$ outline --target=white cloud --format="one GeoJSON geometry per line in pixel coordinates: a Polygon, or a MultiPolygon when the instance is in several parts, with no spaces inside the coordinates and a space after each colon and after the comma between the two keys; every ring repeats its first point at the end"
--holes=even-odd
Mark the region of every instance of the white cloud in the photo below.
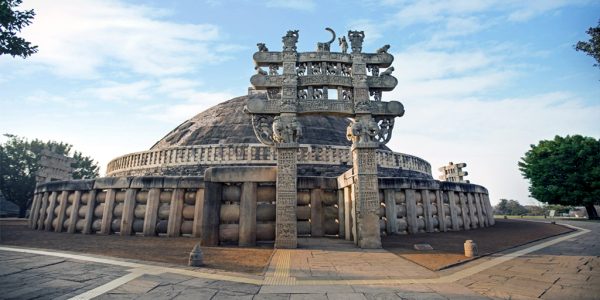
{"type": "Polygon", "coordinates": [[[239,95],[234,95],[228,92],[217,92],[213,93],[207,92],[195,92],[188,96],[187,100],[176,103],[171,102],[157,105],[152,105],[142,108],[144,117],[151,119],[173,124],[178,124],[211,107],[239,95]]]}
{"type": "Polygon", "coordinates": [[[394,137],[389,145],[394,150],[419,156],[429,161],[432,165],[434,176],[438,175],[437,168],[451,161],[467,163],[468,178],[474,183],[483,185],[489,190],[492,201],[496,202],[500,198],[510,198],[524,202],[528,201],[527,181],[522,178],[517,166],[517,162],[529,148],[529,144],[534,144],[543,139],[551,139],[555,135],[579,134],[600,137],[600,127],[597,122],[597,117],[600,113],[600,105],[586,106],[573,94],[565,92],[555,92],[526,97],[501,99],[497,100],[472,98],[468,99],[446,99],[428,100],[414,99],[403,101],[407,112],[405,116],[397,120],[394,137]],[[566,128],[578,128],[576,131],[566,128]]]}
{"type": "Polygon", "coordinates": [[[266,0],[265,5],[268,7],[289,8],[290,9],[310,11],[314,10],[314,9],[316,5],[314,1],[312,0],[266,0]]]}
{"type": "Polygon", "coordinates": [[[95,98],[106,101],[128,102],[130,101],[150,99],[152,94],[150,90],[152,87],[151,81],[147,80],[142,80],[129,83],[111,82],[107,83],[100,87],[89,88],[83,91],[84,94],[93,96],[95,98]]]}
{"type": "Polygon", "coordinates": [[[97,77],[102,70],[109,69],[123,70],[144,75],[175,75],[193,71],[203,64],[221,61],[223,58],[215,53],[214,48],[220,46],[220,32],[217,26],[209,24],[181,24],[160,19],[168,12],[146,7],[129,5],[116,1],[86,0],[88,1],[33,1],[25,3],[36,10],[36,20],[23,31],[23,35],[33,43],[39,45],[39,53],[29,58],[31,62],[48,66],[51,71],[65,76],[90,78],[97,77]]]}

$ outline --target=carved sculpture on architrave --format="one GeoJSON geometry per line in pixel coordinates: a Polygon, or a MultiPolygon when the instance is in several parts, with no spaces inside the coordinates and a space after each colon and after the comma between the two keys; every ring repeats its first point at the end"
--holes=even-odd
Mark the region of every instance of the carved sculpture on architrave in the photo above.
{"type": "Polygon", "coordinates": [[[296,51],[297,48],[296,45],[298,41],[299,34],[299,30],[289,30],[286,34],[286,35],[282,37],[282,41],[284,45],[283,50],[284,51],[296,51]]]}
{"type": "Polygon", "coordinates": [[[364,31],[348,31],[348,37],[350,41],[351,45],[352,53],[358,53],[362,52],[362,45],[365,35],[364,36],[364,31]]]}
{"type": "Polygon", "coordinates": [[[263,144],[272,146],[274,145],[273,134],[274,120],[273,116],[269,115],[258,115],[252,114],[251,116],[254,132],[258,140],[263,144]]]}
{"type": "Polygon", "coordinates": [[[287,143],[285,144],[293,143],[297,143],[299,139],[302,135],[302,128],[300,124],[295,116],[290,116],[286,117],[276,116],[272,124],[272,138],[275,143],[287,143]]]}
{"type": "Polygon", "coordinates": [[[371,145],[379,142],[377,137],[380,132],[380,128],[376,122],[371,118],[363,118],[359,120],[354,120],[348,125],[346,135],[348,140],[352,141],[356,145],[371,145]]]}

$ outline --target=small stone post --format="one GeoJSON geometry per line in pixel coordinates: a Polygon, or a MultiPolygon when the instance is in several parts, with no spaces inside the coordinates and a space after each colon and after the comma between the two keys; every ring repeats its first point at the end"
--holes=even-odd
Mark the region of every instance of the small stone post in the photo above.
{"type": "Polygon", "coordinates": [[[203,260],[203,254],[199,243],[197,243],[194,247],[190,253],[189,257],[189,261],[188,265],[191,266],[196,267],[200,267],[204,265],[203,260]]]}
{"type": "Polygon", "coordinates": [[[476,243],[475,243],[471,240],[466,240],[464,244],[464,249],[466,258],[467,257],[473,257],[478,256],[478,248],[476,243]]]}

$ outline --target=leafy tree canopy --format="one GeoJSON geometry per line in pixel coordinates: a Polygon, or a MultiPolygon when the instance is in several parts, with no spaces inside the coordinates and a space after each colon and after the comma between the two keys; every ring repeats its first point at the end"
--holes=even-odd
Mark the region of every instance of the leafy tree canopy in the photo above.
{"type": "Polygon", "coordinates": [[[24,27],[30,25],[35,15],[33,10],[18,11],[14,9],[22,3],[22,0],[0,0],[0,55],[7,54],[14,56],[20,56],[24,58],[37,52],[37,46],[32,46],[31,43],[22,38],[17,36],[24,27]]]}
{"type": "Polygon", "coordinates": [[[523,215],[528,213],[528,210],[517,201],[515,200],[500,199],[500,201],[494,208],[495,214],[508,215],[523,215]]]}
{"type": "Polygon", "coordinates": [[[584,52],[588,55],[593,57],[597,63],[593,65],[600,68],[600,19],[598,25],[595,27],[591,27],[585,32],[591,37],[587,42],[579,41],[575,46],[576,51],[580,51],[584,52]]]}
{"type": "Polygon", "coordinates": [[[580,135],[562,137],[557,136],[552,140],[542,140],[536,145],[531,145],[531,149],[521,159],[518,165],[523,176],[530,181],[529,191],[532,197],[542,202],[562,205],[585,206],[590,218],[597,218],[597,213],[593,206],[600,202],[600,140],[590,137],[584,137],[580,135]]]}
{"type": "MultiPolygon", "coordinates": [[[[52,149],[52,151],[58,154],[70,156],[72,149],[72,145],[63,142],[49,141],[46,142],[36,139],[30,141],[13,135],[5,135],[9,139],[4,143],[0,145],[0,190],[8,200],[12,201],[20,207],[20,213],[23,217],[29,202],[32,198],[36,182],[36,173],[40,167],[38,163],[41,152],[45,148],[52,149]]],[[[84,155],[80,152],[74,151],[72,155],[75,161],[72,165],[74,179],[84,179],[99,177],[99,165],[89,157],[84,155]]]]}

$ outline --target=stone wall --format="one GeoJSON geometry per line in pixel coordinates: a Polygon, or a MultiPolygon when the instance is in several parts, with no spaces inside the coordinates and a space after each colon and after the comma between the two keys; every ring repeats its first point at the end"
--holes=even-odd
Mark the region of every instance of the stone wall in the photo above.
{"type": "MultiPolygon", "coordinates": [[[[30,216],[30,227],[40,230],[85,234],[156,235],[170,237],[180,236],[201,237],[204,245],[231,244],[247,246],[262,242],[272,242],[275,237],[275,167],[220,167],[207,170],[204,177],[180,177],[158,176],[134,177],[109,177],[92,180],[78,180],[44,183],[36,188],[30,216]]],[[[494,224],[491,206],[486,188],[472,184],[441,182],[434,180],[402,178],[379,178],[380,222],[381,234],[412,234],[422,232],[461,230],[490,226],[494,224]]],[[[299,236],[328,236],[352,239],[352,185],[341,184],[335,177],[298,177],[297,226],[299,236]]]]}
{"type": "MultiPolygon", "coordinates": [[[[241,165],[246,166],[276,165],[276,154],[270,146],[259,144],[218,144],[216,145],[203,145],[176,147],[132,153],[114,159],[107,165],[107,176],[140,176],[156,174],[169,175],[195,175],[202,174],[208,167],[241,165]]],[[[299,175],[315,175],[335,177],[352,166],[352,161],[349,148],[344,146],[312,145],[301,144],[298,151],[299,175]],[[332,168],[339,167],[340,172],[332,168]],[[311,169],[317,170],[313,173],[311,169]]],[[[378,164],[383,176],[399,176],[401,172],[409,172],[417,176],[431,178],[431,166],[427,161],[415,156],[379,149],[376,153],[378,164]]]]}

